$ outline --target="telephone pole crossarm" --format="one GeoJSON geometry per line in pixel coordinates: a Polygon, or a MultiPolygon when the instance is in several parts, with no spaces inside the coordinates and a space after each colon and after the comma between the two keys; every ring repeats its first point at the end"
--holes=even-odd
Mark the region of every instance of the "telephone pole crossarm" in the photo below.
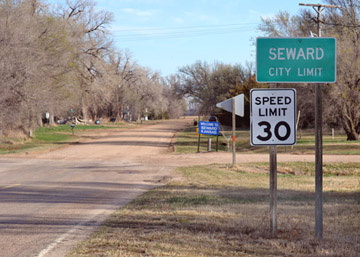
{"type": "Polygon", "coordinates": [[[321,22],[322,24],[321,15],[323,10],[327,8],[340,8],[339,6],[333,5],[314,4],[311,4],[299,3],[300,6],[312,7],[316,12],[317,13],[317,17],[316,21],[318,28],[318,37],[321,37],[321,22]]]}
{"type": "Polygon", "coordinates": [[[322,8],[341,8],[338,6],[334,5],[330,5],[314,4],[309,4],[301,3],[298,5],[303,6],[315,7],[322,8]]]}

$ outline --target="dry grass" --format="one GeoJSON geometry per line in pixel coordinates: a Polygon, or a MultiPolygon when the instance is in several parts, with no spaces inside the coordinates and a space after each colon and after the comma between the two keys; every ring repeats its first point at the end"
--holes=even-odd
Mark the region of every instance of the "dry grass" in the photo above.
{"type": "Polygon", "coordinates": [[[145,194],[114,214],[90,239],[78,246],[70,256],[222,256],[357,256],[360,251],[360,177],[356,175],[324,177],[324,240],[314,240],[314,196],[313,192],[314,178],[307,175],[298,176],[286,174],[278,174],[278,235],[275,239],[269,232],[269,210],[268,175],[264,173],[250,172],[248,166],[234,170],[222,165],[185,168],[179,170],[183,179],[151,191],[145,194]]]}
{"type": "MultiPolygon", "coordinates": [[[[344,133],[337,132],[335,137],[332,138],[331,133],[324,131],[323,138],[323,150],[324,154],[331,154],[360,155],[360,140],[352,141],[347,141],[347,137],[344,133]]],[[[302,132],[301,138],[298,133],[297,142],[295,146],[277,146],[277,153],[309,154],[315,154],[315,134],[313,130],[306,130],[302,132]]],[[[192,126],[177,134],[175,147],[177,153],[193,153],[197,152],[198,136],[196,132],[196,127],[192,126]]],[[[252,146],[250,144],[250,130],[238,130],[236,133],[236,148],[238,153],[268,153],[268,147],[252,146]]],[[[207,146],[208,138],[212,138],[212,149],[215,150],[216,146],[216,137],[212,136],[202,135],[201,137],[200,152],[207,152],[207,146]]],[[[225,137],[219,136],[219,151],[227,151],[226,142],[225,137]]],[[[229,140],[231,137],[231,131],[225,131],[224,133],[229,140]]]]}
{"type": "MultiPolygon", "coordinates": [[[[39,127],[34,133],[32,138],[29,138],[22,134],[16,133],[16,131],[11,134],[12,137],[2,137],[0,133],[0,154],[11,154],[25,152],[45,152],[73,143],[82,142],[96,138],[103,133],[109,133],[113,130],[126,129],[133,129],[142,125],[138,123],[129,123],[119,122],[115,124],[111,123],[107,123],[100,125],[77,125],[74,130],[74,134],[72,134],[72,130],[69,124],[50,127],[39,127]]],[[[143,124],[143,125],[156,124],[156,121],[150,121],[143,124]]]]}

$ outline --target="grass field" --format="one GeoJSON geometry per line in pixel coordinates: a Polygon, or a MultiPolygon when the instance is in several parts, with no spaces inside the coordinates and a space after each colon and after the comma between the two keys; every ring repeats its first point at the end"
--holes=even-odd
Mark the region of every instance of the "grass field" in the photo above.
{"type": "MultiPolygon", "coordinates": [[[[346,135],[342,134],[336,134],[333,140],[330,133],[323,132],[323,154],[333,154],[356,155],[360,154],[360,141],[346,141],[346,135]]],[[[313,130],[307,130],[301,132],[301,139],[298,134],[297,143],[295,146],[277,146],[278,152],[285,152],[297,154],[313,154],[315,151],[315,136],[313,130]]],[[[191,126],[182,132],[177,134],[176,152],[181,153],[192,153],[197,152],[198,138],[196,131],[196,127],[191,126]]],[[[237,139],[236,142],[236,148],[237,152],[248,153],[268,153],[268,147],[260,147],[258,146],[254,147],[250,145],[250,131],[246,130],[247,131],[237,131],[236,134],[237,139]]],[[[200,148],[200,152],[204,152],[207,151],[207,146],[208,138],[211,138],[212,146],[212,151],[215,151],[216,145],[216,137],[214,136],[201,135],[200,140],[201,141],[200,148]]],[[[219,151],[228,151],[226,144],[228,138],[230,146],[231,144],[230,138],[232,138],[231,131],[224,131],[225,138],[222,134],[219,137],[219,151]]]]}
{"type": "Polygon", "coordinates": [[[88,240],[80,244],[69,256],[180,256],[184,257],[215,256],[357,256],[360,251],[360,186],[359,165],[354,163],[342,164],[338,163],[325,166],[327,171],[324,177],[324,240],[314,240],[314,177],[309,174],[310,163],[279,163],[278,186],[278,235],[275,239],[269,232],[270,221],[269,214],[269,177],[264,163],[241,165],[235,170],[225,165],[218,165],[183,168],[178,170],[179,178],[165,186],[150,191],[118,211],[88,240]]]}
{"type": "MultiPolygon", "coordinates": [[[[77,125],[74,129],[74,135],[69,124],[50,127],[42,127],[36,130],[32,138],[22,139],[24,138],[0,138],[0,154],[8,154],[26,152],[36,150],[47,150],[59,147],[63,145],[74,143],[86,140],[91,137],[92,131],[97,130],[123,129],[135,128],[142,125],[139,123],[119,123],[115,124],[111,123],[108,123],[103,125],[77,125]]],[[[156,123],[156,121],[148,121],[143,124],[152,124],[156,123]]]]}
{"type": "Polygon", "coordinates": [[[57,147],[64,144],[68,144],[76,142],[82,138],[84,131],[99,129],[105,129],[107,126],[83,125],[78,125],[74,130],[74,135],[72,132],[70,125],[58,125],[60,126],[48,127],[42,127],[35,131],[33,137],[28,139],[10,138],[3,138],[0,142],[0,154],[18,153],[19,152],[30,151],[36,149],[49,149],[57,147]]]}

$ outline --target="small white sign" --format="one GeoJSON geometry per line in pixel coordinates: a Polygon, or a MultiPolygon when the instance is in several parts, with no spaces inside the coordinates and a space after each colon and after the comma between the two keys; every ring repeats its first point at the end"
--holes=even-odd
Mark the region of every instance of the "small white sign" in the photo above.
{"type": "Polygon", "coordinates": [[[254,89],[250,91],[251,107],[250,113],[251,117],[251,131],[250,142],[252,146],[261,145],[296,145],[296,89],[254,89]]]}
{"type": "Polygon", "coordinates": [[[235,114],[239,116],[244,117],[244,94],[240,94],[232,98],[228,99],[222,102],[216,104],[216,107],[221,108],[227,111],[232,113],[233,112],[232,107],[232,101],[234,98],[235,102],[235,114]]]}

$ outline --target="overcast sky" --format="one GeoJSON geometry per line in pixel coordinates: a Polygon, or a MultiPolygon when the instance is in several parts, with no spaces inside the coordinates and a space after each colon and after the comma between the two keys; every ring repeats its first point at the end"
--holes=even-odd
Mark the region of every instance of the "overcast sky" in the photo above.
{"type": "MultiPolygon", "coordinates": [[[[216,61],[229,64],[255,62],[255,51],[254,40],[257,36],[261,36],[257,29],[262,17],[272,17],[281,10],[286,10],[295,15],[300,10],[299,1],[289,0],[170,0],[96,0],[98,8],[112,12],[114,16],[114,21],[110,27],[114,42],[118,49],[126,49],[131,52],[134,60],[140,65],[159,72],[163,75],[169,75],[177,72],[179,67],[192,64],[199,60],[211,63],[216,61]]],[[[64,0],[51,0],[51,2],[61,2],[64,0]]]]}

